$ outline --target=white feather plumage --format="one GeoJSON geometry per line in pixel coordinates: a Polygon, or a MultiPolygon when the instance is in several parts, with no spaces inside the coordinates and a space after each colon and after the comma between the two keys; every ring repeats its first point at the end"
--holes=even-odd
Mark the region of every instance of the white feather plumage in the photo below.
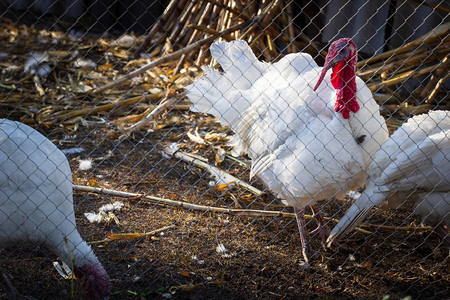
{"type": "Polygon", "coordinates": [[[387,199],[392,207],[397,207],[405,201],[412,201],[415,205],[415,213],[421,216],[423,220],[435,225],[441,222],[450,226],[450,111],[432,111],[427,114],[419,115],[410,119],[392,134],[388,141],[374,154],[374,159],[369,168],[369,179],[367,188],[348,210],[332,231],[328,239],[329,243],[343,234],[347,233],[360,223],[374,206],[379,206],[387,199]]]}
{"type": "Polygon", "coordinates": [[[110,284],[108,276],[90,247],[81,237],[76,227],[72,193],[72,176],[68,161],[65,156],[52,142],[35,130],[25,124],[0,118],[0,247],[14,246],[26,241],[45,244],[60,257],[66,264],[70,265],[69,252],[63,238],[67,237],[75,267],[92,273],[86,275],[91,283],[89,288],[100,295],[109,295],[110,284]]]}
{"type": "Polygon", "coordinates": [[[191,110],[215,115],[220,122],[231,127],[235,133],[233,140],[235,154],[247,152],[252,160],[251,175],[258,175],[272,191],[288,205],[301,208],[318,200],[343,195],[346,191],[358,188],[365,180],[365,172],[371,156],[388,137],[386,125],[379,113],[379,108],[366,85],[357,77],[357,100],[362,108],[356,113],[352,113],[350,119],[345,119],[333,110],[336,93],[330,82],[329,73],[316,93],[313,89],[321,71],[310,55],[303,53],[289,54],[276,63],[270,64],[258,61],[245,41],[233,41],[228,43],[222,42],[211,45],[211,53],[224,69],[223,73],[207,67],[203,76],[187,88],[189,98],[193,103],[191,110]],[[366,135],[365,141],[360,145],[355,142],[355,137],[366,135]]]}

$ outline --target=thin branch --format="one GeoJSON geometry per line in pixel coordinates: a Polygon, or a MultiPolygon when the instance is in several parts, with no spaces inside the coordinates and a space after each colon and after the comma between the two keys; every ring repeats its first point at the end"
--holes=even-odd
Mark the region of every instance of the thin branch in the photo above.
{"type": "Polygon", "coordinates": [[[146,116],[141,120],[135,124],[131,126],[124,129],[126,137],[133,132],[139,130],[146,125],[154,120],[161,115],[164,110],[169,108],[178,101],[186,95],[186,91],[175,96],[173,91],[168,91],[165,97],[161,100],[160,104],[156,107],[146,116]]]}
{"type": "Polygon", "coordinates": [[[429,67],[418,70],[413,70],[405,72],[385,81],[368,84],[369,89],[373,92],[383,87],[387,87],[406,81],[406,80],[418,77],[440,69],[444,67],[440,64],[440,63],[429,67]]]}
{"type": "Polygon", "coordinates": [[[450,72],[446,72],[448,73],[438,81],[435,87],[432,91],[428,97],[425,101],[426,103],[430,103],[435,98],[437,94],[440,90],[450,78],[450,72]]]}
{"type": "Polygon", "coordinates": [[[216,30],[209,28],[205,26],[192,24],[188,24],[187,27],[190,27],[196,30],[209,34],[213,35],[217,37],[221,37],[224,39],[229,42],[230,41],[234,39],[232,37],[228,35],[224,35],[220,32],[216,30]]]}
{"type": "Polygon", "coordinates": [[[120,107],[131,105],[148,99],[153,101],[162,98],[163,94],[158,92],[157,94],[148,94],[143,96],[139,96],[121,100],[110,104],[101,105],[94,107],[89,107],[69,112],[69,113],[58,114],[56,113],[48,117],[54,122],[60,121],[73,118],[79,116],[85,116],[95,114],[101,112],[111,111],[120,107]]]}
{"type": "Polygon", "coordinates": [[[219,184],[227,184],[233,182],[241,186],[250,191],[254,194],[258,196],[264,193],[260,190],[243,181],[224,171],[201,160],[189,155],[188,153],[184,153],[180,151],[174,151],[168,147],[163,150],[167,154],[175,157],[189,163],[192,163],[201,168],[206,170],[215,177],[219,184]]]}
{"type": "Polygon", "coordinates": [[[263,8],[260,12],[253,20],[252,25],[250,25],[246,31],[238,38],[240,39],[244,39],[245,35],[246,36],[256,28],[258,24],[262,21],[264,17],[271,14],[273,8],[277,7],[278,3],[279,5],[280,0],[274,0],[271,4],[267,5],[264,9],[263,8]]]}
{"type": "Polygon", "coordinates": [[[157,32],[163,27],[162,22],[167,21],[167,20],[171,14],[172,15],[175,10],[178,6],[179,5],[178,1],[170,1],[165,10],[156,23],[154,24],[144,40],[134,53],[135,56],[138,56],[144,48],[145,48],[150,44],[151,40],[155,34],[157,32]]]}
{"type": "Polygon", "coordinates": [[[443,38],[447,37],[450,30],[450,21],[441,25],[415,40],[404,45],[398,48],[385,52],[381,54],[362,61],[358,62],[357,67],[358,68],[371,63],[387,58],[393,55],[405,52],[413,49],[424,44],[430,43],[443,38]]]}
{"type": "Polygon", "coordinates": [[[232,8],[227,5],[216,0],[204,0],[202,1],[208,2],[223,9],[235,14],[236,16],[245,19],[243,20],[247,20],[250,19],[250,18],[246,12],[247,11],[240,11],[236,9],[232,8]]]}
{"type": "Polygon", "coordinates": [[[176,226],[173,224],[171,225],[167,226],[151,231],[143,233],[122,233],[112,234],[108,235],[108,237],[102,240],[87,242],[87,244],[94,244],[108,242],[115,241],[128,240],[140,238],[157,234],[158,233],[165,231],[176,226]]]}
{"type": "MultiPolygon", "coordinates": [[[[77,185],[73,185],[74,190],[93,193],[102,194],[110,196],[116,196],[126,198],[139,198],[148,200],[153,203],[160,205],[174,207],[174,206],[194,210],[212,212],[217,212],[227,214],[244,216],[273,217],[296,218],[294,213],[279,211],[256,210],[252,209],[236,209],[224,208],[194,204],[151,196],[134,193],[125,192],[109,189],[77,185]]],[[[402,227],[383,225],[366,224],[362,223],[359,227],[371,227],[381,229],[404,231],[416,231],[420,232],[432,230],[432,227],[428,226],[422,227],[410,227],[406,226],[402,227]]],[[[368,235],[372,232],[356,227],[355,230],[368,235]]],[[[330,220],[335,223],[339,223],[339,220],[334,218],[324,217],[324,219],[328,221],[330,220]]],[[[309,220],[313,219],[313,216],[305,214],[305,219],[309,220]]]]}
{"type": "MultiPolygon", "coordinates": [[[[409,67],[409,68],[420,65],[424,65],[426,63],[430,60],[435,59],[435,56],[431,56],[428,51],[422,51],[425,52],[420,54],[416,52],[412,53],[409,53],[409,57],[403,58],[405,59],[400,58],[390,63],[384,63],[381,65],[372,66],[363,70],[358,70],[357,75],[362,78],[367,79],[375,75],[380,74],[386,72],[398,72],[400,67],[409,67]]],[[[436,55],[448,52],[448,49],[438,49],[434,54],[436,55]]],[[[446,60],[446,58],[443,59],[446,60]]]]}

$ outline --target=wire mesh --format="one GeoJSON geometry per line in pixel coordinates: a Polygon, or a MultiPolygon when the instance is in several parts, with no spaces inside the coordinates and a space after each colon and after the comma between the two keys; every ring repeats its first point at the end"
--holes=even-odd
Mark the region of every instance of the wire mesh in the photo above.
{"type": "Polygon", "coordinates": [[[386,298],[443,299],[449,296],[448,250],[450,137],[448,113],[434,119],[411,117],[432,111],[449,109],[449,9],[446,1],[291,1],[287,0],[117,1],[41,1],[9,0],[0,4],[0,117],[28,125],[0,120],[0,263],[0,297],[8,299],[20,294],[38,299],[97,298],[109,293],[107,271],[111,284],[112,298],[184,298],[228,299],[328,297],[333,298],[386,298]],[[375,109],[356,125],[349,125],[358,112],[345,119],[334,110],[335,92],[328,73],[316,93],[312,91],[320,72],[327,56],[332,42],[345,37],[351,38],[358,49],[357,86],[375,109]],[[339,244],[326,248],[321,231],[313,230],[323,221],[331,230],[348,209],[376,189],[387,194],[369,212],[357,229],[338,238],[339,244]],[[232,74],[226,56],[213,60],[209,48],[214,41],[245,40],[258,59],[271,64],[252,62],[242,48],[234,54],[232,66],[241,72],[232,74]],[[305,262],[295,212],[305,206],[306,229],[309,233],[310,269],[305,262]],[[199,97],[219,101],[199,113],[191,105],[196,100],[188,86],[200,80],[208,87],[199,97]],[[276,158],[256,176],[252,176],[256,165],[268,157],[276,158]],[[300,52],[311,54],[309,64],[299,65],[301,55],[287,55],[300,52]],[[71,268],[78,279],[88,278],[90,288],[71,279],[71,268]],[[364,175],[372,162],[372,169],[382,169],[367,180],[364,175]],[[382,147],[384,121],[391,137],[382,147]],[[366,128],[353,136],[352,126],[366,128]],[[310,208],[306,199],[317,201],[317,206],[310,208]],[[216,69],[203,74],[202,65],[216,69]],[[388,201],[395,208],[382,209],[388,201]],[[378,112],[382,122],[374,125],[378,112]]]}

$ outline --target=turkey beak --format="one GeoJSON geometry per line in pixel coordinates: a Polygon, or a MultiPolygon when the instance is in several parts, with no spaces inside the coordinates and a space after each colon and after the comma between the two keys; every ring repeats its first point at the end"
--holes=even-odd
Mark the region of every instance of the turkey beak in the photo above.
{"type": "Polygon", "coordinates": [[[320,74],[320,76],[313,90],[316,91],[318,87],[319,87],[323,80],[328,70],[334,66],[336,64],[331,64],[331,60],[329,59],[329,55],[327,55],[325,62],[325,63],[320,74]]]}
{"type": "Polygon", "coordinates": [[[336,54],[336,52],[332,53],[329,52],[327,56],[326,57],[324,65],[320,74],[320,76],[313,90],[314,90],[315,92],[322,82],[328,70],[333,67],[340,62],[341,62],[347,58],[348,54],[348,47],[345,46],[342,50],[338,50],[336,54]]]}

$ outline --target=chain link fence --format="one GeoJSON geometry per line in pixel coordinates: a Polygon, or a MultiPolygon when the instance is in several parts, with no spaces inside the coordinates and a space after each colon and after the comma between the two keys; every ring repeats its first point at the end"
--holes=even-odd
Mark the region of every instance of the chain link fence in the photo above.
{"type": "Polygon", "coordinates": [[[261,1],[222,0],[176,1],[40,1],[10,0],[0,3],[0,118],[21,122],[0,121],[0,294],[2,300],[24,295],[38,299],[99,298],[112,292],[111,299],[171,298],[178,299],[215,299],[382,298],[443,299],[449,297],[449,189],[449,114],[445,114],[434,128],[424,119],[403,125],[414,116],[436,110],[449,110],[450,4],[445,1],[261,1]],[[326,117],[350,127],[339,111],[334,112],[335,91],[328,73],[316,93],[312,91],[322,67],[307,73],[316,63],[321,67],[332,54],[331,43],[346,36],[352,39],[358,49],[356,72],[376,109],[359,124],[367,129],[349,140],[323,137],[334,125],[326,117]],[[360,168],[368,169],[372,155],[386,139],[379,136],[376,145],[362,154],[354,152],[384,129],[381,123],[375,131],[372,122],[379,112],[390,134],[397,132],[381,150],[385,157],[375,163],[402,166],[399,156],[405,155],[405,170],[399,180],[390,178],[384,186],[390,193],[389,200],[401,199],[396,209],[375,206],[355,231],[338,237],[339,244],[323,248],[321,231],[314,230],[320,221],[332,229],[355,200],[371,191],[371,180],[342,164],[341,154],[360,168]],[[230,66],[223,56],[213,61],[209,48],[214,41],[245,40],[260,61],[272,62],[279,76],[264,73],[268,64],[248,63],[243,47],[230,66]],[[309,232],[310,268],[306,266],[292,202],[307,193],[318,203],[311,209],[305,202],[305,228],[309,232]],[[290,164],[273,162],[273,171],[252,176],[260,159],[282,145],[289,149],[290,164]],[[286,55],[301,52],[311,55],[311,63],[295,70],[295,62],[282,68],[286,55]],[[329,163],[319,170],[301,164],[300,148],[307,150],[312,163],[324,157],[329,163]],[[202,65],[219,70],[204,77],[202,95],[193,96],[192,86],[203,74],[202,65]],[[203,97],[219,102],[202,111],[196,100],[203,97]],[[428,200],[418,206],[411,199],[425,188],[428,200]],[[415,144],[428,155],[423,164],[412,153],[415,144]],[[397,197],[391,195],[408,182],[414,187],[397,197]],[[321,117],[321,128],[310,135],[305,131],[321,117]],[[253,104],[232,101],[233,91],[253,104]],[[424,141],[433,135],[433,145],[427,149],[424,141]],[[286,133],[299,137],[290,145],[286,133]],[[307,100],[304,95],[315,95],[317,101],[307,100]],[[249,154],[233,153],[240,147],[249,154]],[[241,73],[231,75],[233,66],[241,73]],[[336,181],[340,188],[329,189],[336,181]],[[404,152],[393,149],[397,143],[404,152]],[[73,281],[72,270],[80,281],[73,281]],[[291,199],[288,207],[281,201],[291,199]],[[234,120],[227,119],[232,110],[234,120]],[[267,78],[257,83],[254,78],[267,78]]]}

